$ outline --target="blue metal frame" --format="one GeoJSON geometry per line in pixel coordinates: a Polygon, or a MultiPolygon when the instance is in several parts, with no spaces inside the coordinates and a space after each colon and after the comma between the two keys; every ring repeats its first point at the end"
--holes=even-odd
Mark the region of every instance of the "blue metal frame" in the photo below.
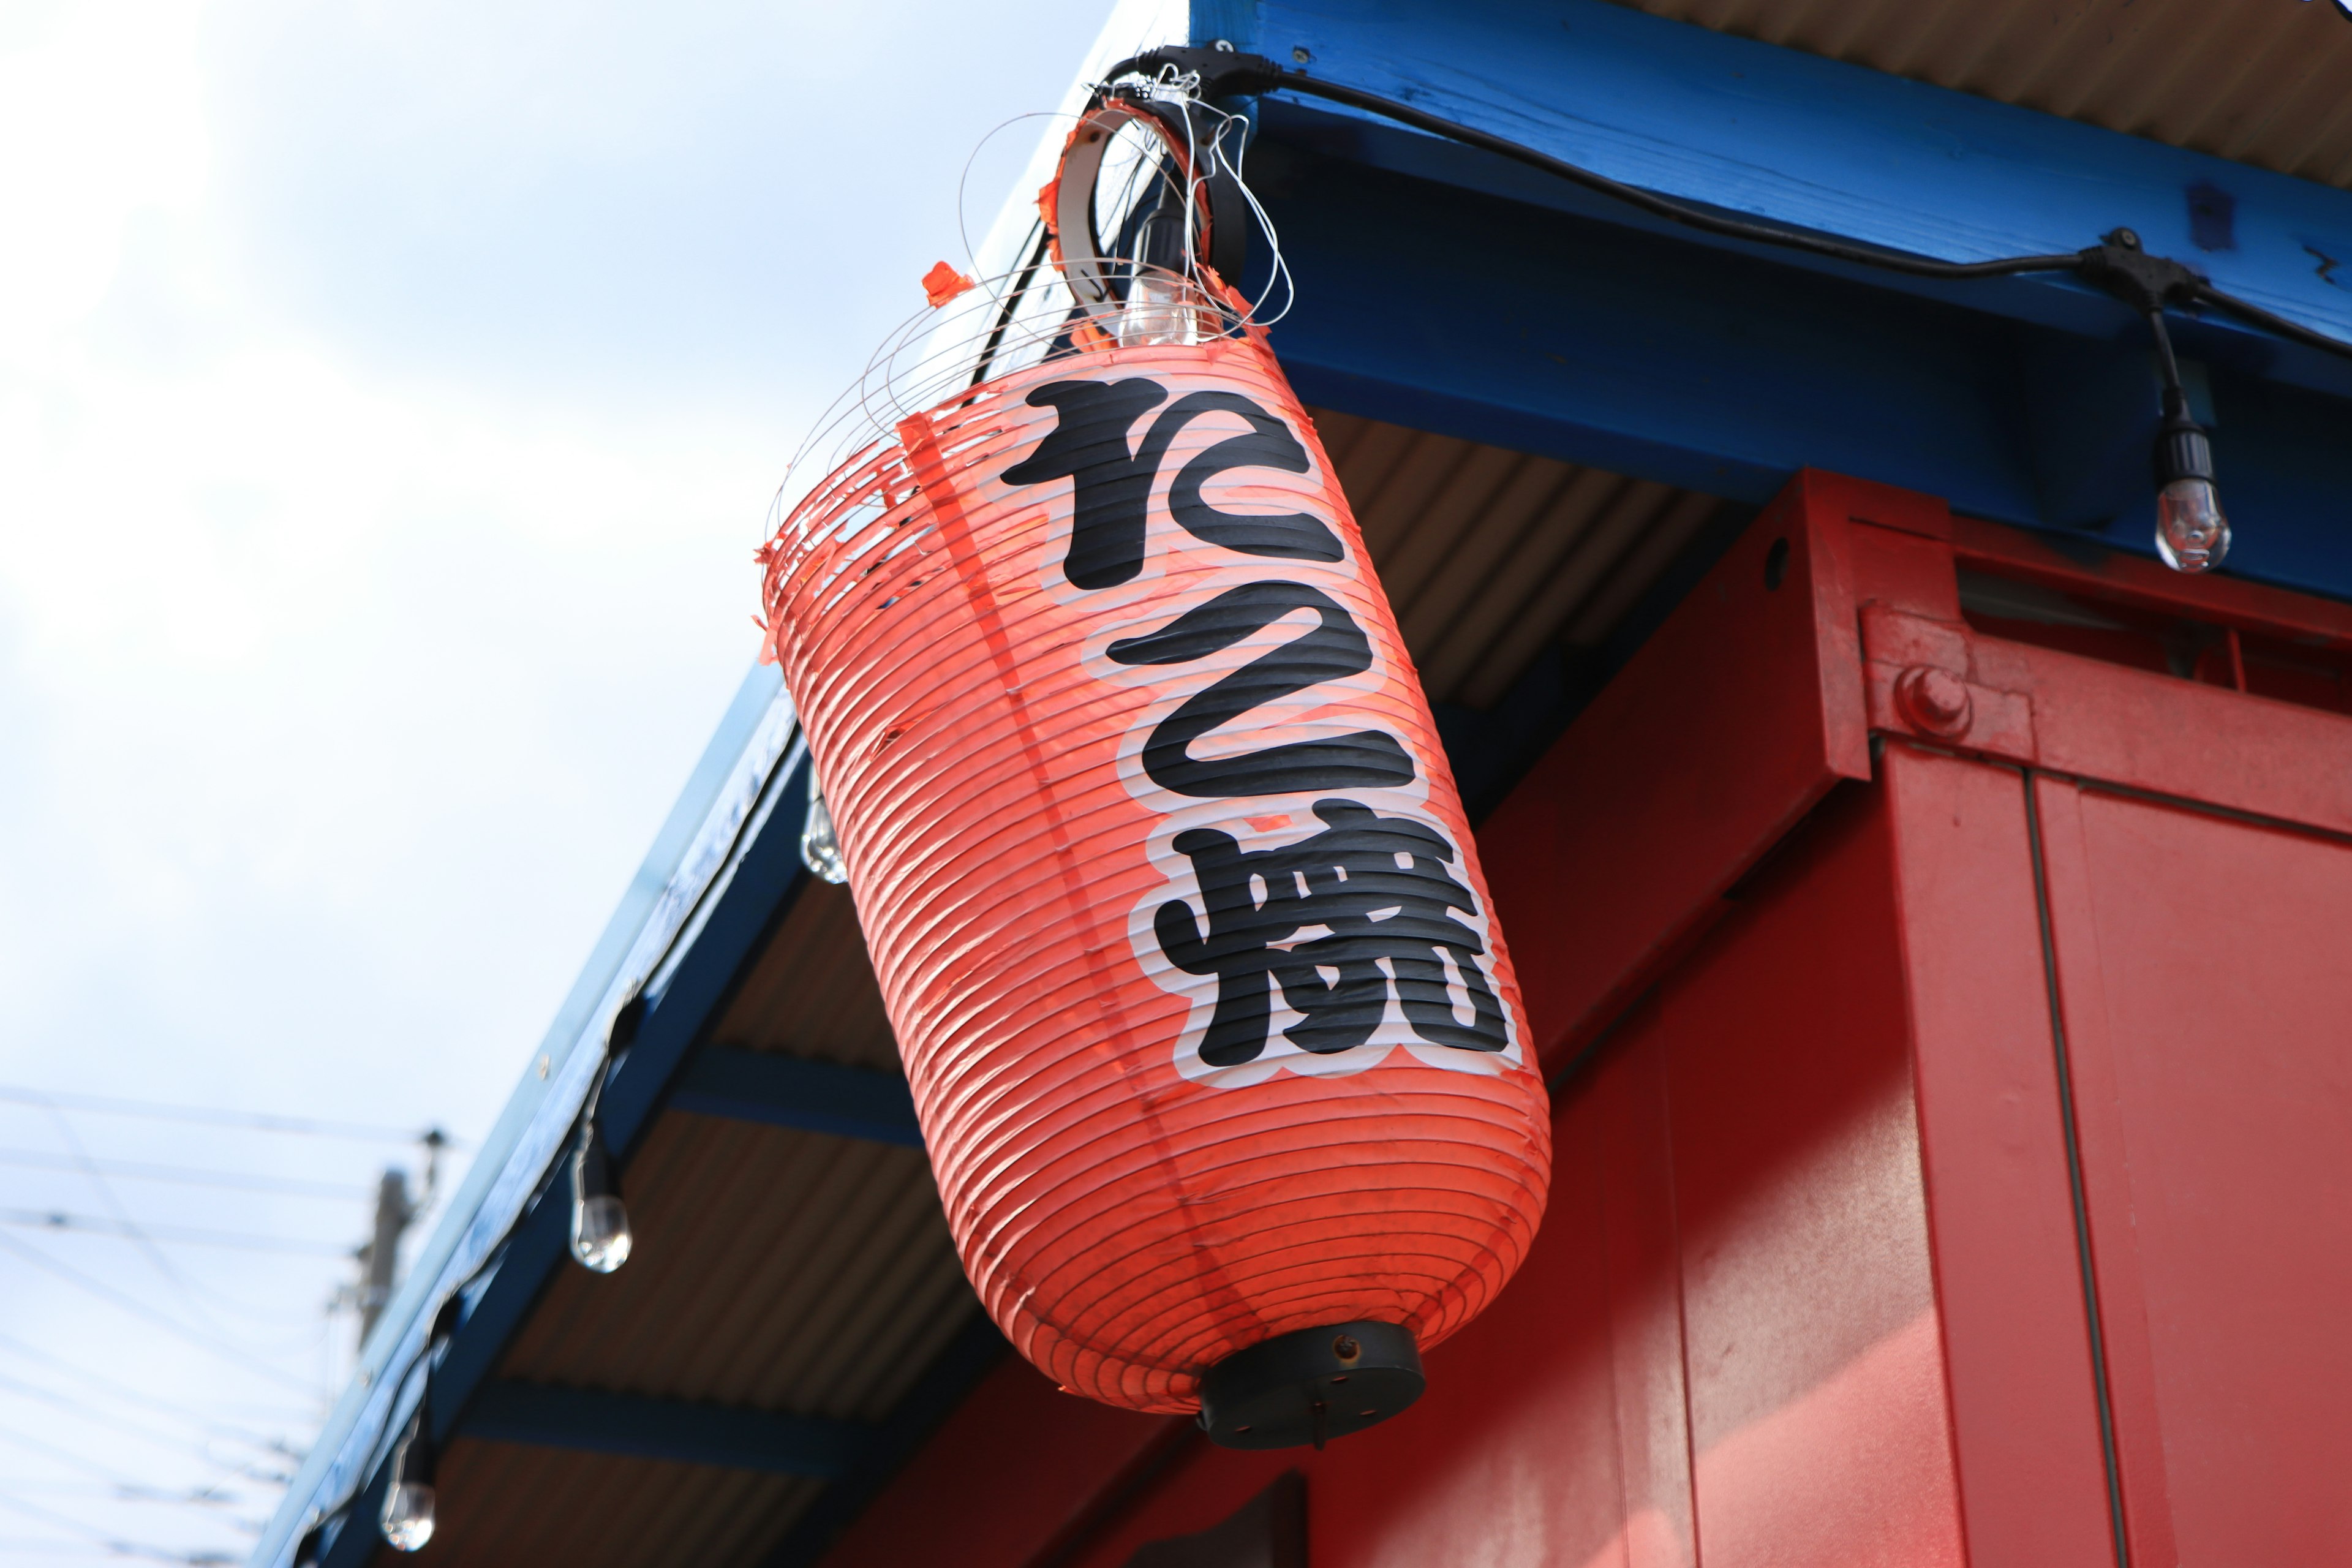
{"type": "MultiPolygon", "coordinates": [[[[1285,134],[1306,112],[1267,110],[1252,166],[1300,292],[1271,339],[1294,385],[1307,403],[1762,503],[1801,466],[1826,468],[1943,496],[1959,510],[2023,526],[2077,530],[2126,551],[2148,551],[2155,500],[2147,466],[2158,403],[2144,325],[2107,300],[2114,334],[2104,340],[1658,234],[1411,176],[1308,149],[1285,134]]],[[[2202,324],[2186,323],[2175,337],[2202,366],[2223,496],[2240,527],[2233,573],[2352,598],[2352,540],[2339,524],[2352,479],[2352,403],[2231,364],[2202,324]]]]}
{"type": "Polygon", "coordinates": [[[908,1087],[899,1075],[742,1048],[706,1045],[690,1059],[668,1099],[670,1109],[919,1149],[924,1143],[908,1087]]]}
{"type": "Polygon", "coordinates": [[[830,1480],[846,1472],[871,1445],[875,1429],[853,1423],[709,1404],[503,1380],[478,1390],[459,1430],[463,1436],[608,1455],[715,1466],[830,1480]]]}
{"type": "MultiPolygon", "coordinates": [[[[2315,327],[2352,340],[2352,280],[2332,277],[2326,257],[2352,258],[2352,193],[1931,85],[1591,0],[1464,5],[1448,0],[1211,0],[1193,8],[1195,37],[1217,36],[1323,77],[1398,99],[1637,185],[1784,225],[1957,261],[2077,250],[2119,225],[2137,230],[2150,249],[2190,260],[2222,288],[2315,327]],[[2210,219],[2215,191],[2232,199],[2226,249],[2210,219]]],[[[1643,227],[1659,223],[1496,158],[1458,157],[1435,139],[1412,132],[1366,142],[1365,154],[1413,173],[1643,227]]],[[[2032,279],[1990,287],[2002,312],[2104,335],[2103,297],[2069,279],[2032,279]]],[[[2316,350],[2277,353],[2273,374],[2343,390],[2347,374],[2316,350]]],[[[1906,290],[1978,300],[1980,286],[1890,279],[1906,290]]],[[[1354,111],[1320,104],[1334,121],[1379,125],[1354,111]]],[[[2257,331],[2224,324],[2218,331],[2263,341],[2257,331]]]]}
{"type": "MultiPolygon", "coordinates": [[[[2145,327],[2119,303],[2067,277],[1937,283],[1695,234],[1492,155],[1322,103],[1272,94],[1258,101],[1252,174],[1276,222],[1299,294],[1273,342],[1307,402],[1761,502],[1801,466],[1826,467],[1944,496],[1961,510],[2023,526],[2079,531],[2116,548],[2148,552],[2154,506],[2147,468],[2158,394],[2145,327]]],[[[2222,287],[2352,339],[2352,294],[2320,258],[2352,255],[2352,194],[1591,0],[1530,5],[1201,0],[1192,14],[1196,40],[1218,37],[1411,102],[1619,177],[1718,207],[1954,259],[2078,248],[2119,224],[2206,269],[2222,287]],[[2209,218],[2216,189],[2235,203],[2227,250],[2209,218]]],[[[2224,499],[2239,526],[2232,572],[2311,591],[2352,597],[2352,540],[2338,524],[2352,477],[2352,363],[2209,315],[2175,327],[2211,423],[2224,499]]]]}

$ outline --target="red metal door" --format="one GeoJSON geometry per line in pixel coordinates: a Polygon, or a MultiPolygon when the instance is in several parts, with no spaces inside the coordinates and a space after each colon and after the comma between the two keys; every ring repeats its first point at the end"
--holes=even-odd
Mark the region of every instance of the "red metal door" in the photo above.
{"type": "Polygon", "coordinates": [[[2119,1458],[2135,1563],[2284,1564],[2352,1562],[2352,845],[2341,839],[2044,777],[2036,791],[2119,1458]]]}

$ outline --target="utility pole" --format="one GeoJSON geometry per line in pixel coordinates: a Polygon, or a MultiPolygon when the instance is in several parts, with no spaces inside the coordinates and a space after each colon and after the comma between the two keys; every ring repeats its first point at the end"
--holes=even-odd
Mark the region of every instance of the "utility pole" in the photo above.
{"type": "Polygon", "coordinates": [[[397,1168],[387,1168],[380,1178],[372,1240],[358,1251],[363,1275],[359,1295],[361,1321],[359,1342],[362,1347],[390,1300],[395,1281],[398,1247],[402,1236],[419,1212],[409,1197],[404,1173],[397,1168]]]}

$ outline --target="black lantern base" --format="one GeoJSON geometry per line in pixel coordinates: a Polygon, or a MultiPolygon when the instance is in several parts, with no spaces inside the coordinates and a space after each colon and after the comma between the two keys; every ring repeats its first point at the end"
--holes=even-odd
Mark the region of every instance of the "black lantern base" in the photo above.
{"type": "Polygon", "coordinates": [[[1356,1321],[1290,1332],[1237,1352],[1212,1368],[1202,1376],[1200,1424],[1214,1443],[1236,1449],[1265,1449],[1312,1445],[1370,1427],[1409,1407],[1422,1394],[1426,1383],[1414,1339],[1408,1330],[1381,1321],[1356,1321]]]}

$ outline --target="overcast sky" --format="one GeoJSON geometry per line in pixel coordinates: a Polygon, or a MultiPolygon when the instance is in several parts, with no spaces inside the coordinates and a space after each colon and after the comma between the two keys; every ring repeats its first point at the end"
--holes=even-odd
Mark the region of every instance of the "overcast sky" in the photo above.
{"type": "MultiPolygon", "coordinates": [[[[21,1091],[119,1098],[481,1135],[495,1115],[756,651],[754,546],[786,456],[886,331],[919,307],[929,264],[956,258],[958,175],[992,125],[1056,102],[1109,7],[1101,0],[874,5],[541,3],[122,4],[0,0],[0,1563],[80,1563],[122,1544],[239,1559],[273,1493],[248,1483],[203,1506],[127,1496],[130,1485],[184,1494],[268,1459],[248,1439],[303,1441],[348,1363],[350,1330],[323,1310],[367,1222],[366,1187],[404,1145],[43,1108],[21,1091]],[[160,1179],[142,1163],[329,1184],[267,1192],[160,1179]],[[283,1254],[183,1241],[170,1226],[312,1247],[283,1254]],[[50,1215],[152,1232],[153,1243],[40,1224],[50,1215]]],[[[965,203],[976,240],[1036,138],[1034,121],[992,144],[965,203]]]]}

